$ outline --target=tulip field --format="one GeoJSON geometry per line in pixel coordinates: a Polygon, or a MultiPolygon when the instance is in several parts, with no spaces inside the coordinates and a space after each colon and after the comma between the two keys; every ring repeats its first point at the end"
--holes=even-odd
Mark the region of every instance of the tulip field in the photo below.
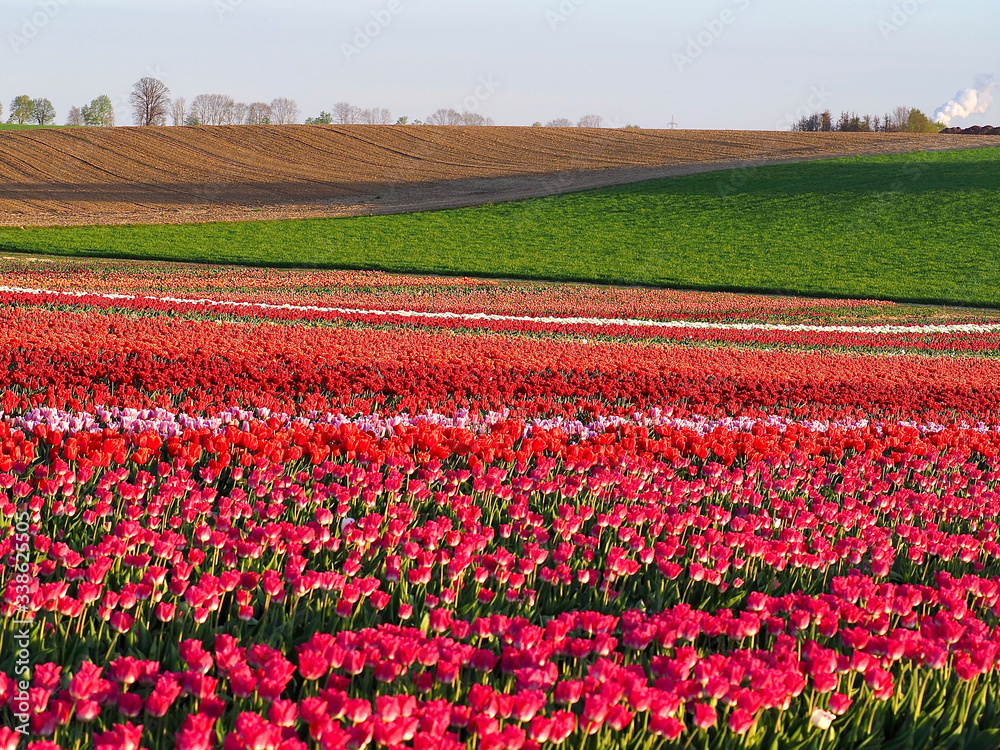
{"type": "Polygon", "coordinates": [[[1000,745],[1000,317],[991,311],[854,301],[401,276],[370,272],[290,271],[19,257],[0,258],[0,512],[4,518],[0,643],[0,748],[254,750],[417,748],[423,749],[996,748],[1000,745]]]}

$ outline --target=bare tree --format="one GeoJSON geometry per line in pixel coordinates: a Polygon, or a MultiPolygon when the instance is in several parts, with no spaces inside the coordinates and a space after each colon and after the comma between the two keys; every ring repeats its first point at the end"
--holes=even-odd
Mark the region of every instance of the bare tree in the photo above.
{"type": "Polygon", "coordinates": [[[911,111],[909,107],[903,106],[894,107],[891,118],[891,122],[887,126],[887,130],[894,132],[902,132],[906,130],[909,122],[911,111]]]}
{"type": "Polygon", "coordinates": [[[130,97],[130,102],[133,112],[133,123],[142,126],[161,125],[165,124],[170,107],[170,93],[168,87],[160,80],[148,76],[142,78],[134,84],[130,97]]]}
{"type": "Polygon", "coordinates": [[[203,118],[208,115],[209,105],[208,95],[200,94],[193,99],[188,109],[186,123],[197,125],[206,124],[203,118]]]}
{"type": "Polygon", "coordinates": [[[371,125],[390,124],[392,121],[392,116],[390,110],[386,108],[363,109],[359,120],[363,123],[371,125]]]}
{"type": "Polygon", "coordinates": [[[478,113],[472,112],[462,112],[462,124],[468,126],[491,126],[495,124],[493,120],[478,113]]]}
{"type": "Polygon", "coordinates": [[[250,108],[248,104],[241,102],[236,102],[232,109],[231,124],[247,124],[247,119],[249,114],[250,108]]]}
{"type": "Polygon", "coordinates": [[[84,122],[81,110],[78,106],[72,106],[69,111],[66,122],[66,126],[82,126],[84,122]]]}
{"type": "Polygon", "coordinates": [[[427,118],[427,124],[432,125],[461,125],[463,122],[463,115],[454,109],[447,109],[441,108],[427,118]]]}
{"type": "Polygon", "coordinates": [[[600,128],[603,123],[603,116],[593,114],[589,114],[582,117],[577,123],[577,127],[586,128],[600,128]]]}
{"type": "Polygon", "coordinates": [[[184,125],[187,113],[186,101],[184,97],[178,97],[172,102],[171,109],[171,117],[172,125],[177,126],[184,125]]]}
{"type": "Polygon", "coordinates": [[[572,123],[569,119],[565,118],[557,118],[546,123],[545,127],[573,127],[572,123]]]}
{"type": "Polygon", "coordinates": [[[235,101],[231,96],[225,95],[213,95],[214,109],[214,124],[222,125],[231,124],[233,121],[233,114],[235,105],[235,101]]]}
{"type": "Polygon", "coordinates": [[[336,103],[333,107],[333,122],[339,124],[356,124],[362,122],[363,112],[360,108],[343,101],[336,103]]]}
{"type": "Polygon", "coordinates": [[[247,124],[255,125],[268,124],[272,115],[270,105],[262,102],[254,102],[249,105],[249,110],[246,120],[247,124]]]}
{"type": "Polygon", "coordinates": [[[231,124],[233,117],[235,103],[231,96],[219,94],[200,94],[191,102],[189,116],[194,118],[200,125],[218,125],[231,124]]]}
{"type": "Polygon", "coordinates": [[[299,109],[297,103],[293,100],[286,98],[276,98],[270,103],[271,113],[270,124],[282,125],[298,123],[299,115],[299,109]]]}

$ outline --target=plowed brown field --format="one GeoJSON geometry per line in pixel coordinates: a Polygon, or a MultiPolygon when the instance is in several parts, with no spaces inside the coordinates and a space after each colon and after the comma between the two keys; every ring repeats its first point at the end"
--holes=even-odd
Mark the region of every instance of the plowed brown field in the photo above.
{"type": "Polygon", "coordinates": [[[544,196],[576,190],[738,166],[854,155],[868,155],[1000,145],[1000,136],[808,133],[729,131],[604,130],[528,128],[466,128],[418,126],[241,126],[237,127],[81,128],[0,131],[0,226],[22,226],[190,222],[335,216],[415,211],[544,196]]]}

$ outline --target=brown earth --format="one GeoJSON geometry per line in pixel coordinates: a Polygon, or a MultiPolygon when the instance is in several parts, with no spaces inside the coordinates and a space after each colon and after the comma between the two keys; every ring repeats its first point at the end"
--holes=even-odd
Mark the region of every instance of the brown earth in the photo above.
{"type": "Polygon", "coordinates": [[[0,226],[170,223],[363,215],[447,208],[542,196],[644,180],[727,168],[844,156],[1000,146],[1000,136],[903,134],[517,128],[475,128],[412,126],[239,126],[235,127],[77,128],[0,131],[0,226]]]}

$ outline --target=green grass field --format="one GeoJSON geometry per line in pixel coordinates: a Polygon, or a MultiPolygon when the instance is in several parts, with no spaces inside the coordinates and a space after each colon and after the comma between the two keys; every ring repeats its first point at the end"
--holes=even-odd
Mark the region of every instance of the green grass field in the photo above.
{"type": "Polygon", "coordinates": [[[1000,306],[1000,148],[824,161],[704,174],[532,201],[427,213],[360,218],[200,225],[0,230],[0,249],[7,251],[263,265],[369,269],[409,272],[585,281],[1000,306]]]}
{"type": "Polygon", "coordinates": [[[44,126],[28,124],[20,124],[6,123],[7,124],[0,123],[0,130],[23,130],[43,128],[48,128],[61,127],[63,126],[51,125],[46,125],[44,126]]]}

